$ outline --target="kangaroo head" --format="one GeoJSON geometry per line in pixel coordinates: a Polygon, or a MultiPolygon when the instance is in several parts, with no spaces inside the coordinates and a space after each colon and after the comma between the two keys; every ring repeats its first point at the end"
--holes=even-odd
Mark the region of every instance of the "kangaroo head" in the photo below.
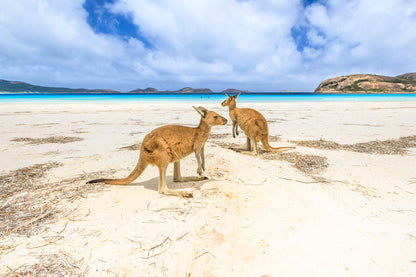
{"type": "Polygon", "coordinates": [[[221,105],[223,106],[227,106],[234,107],[236,106],[236,99],[240,94],[241,92],[238,93],[233,96],[230,96],[230,95],[226,93],[227,97],[222,103],[221,105]]]}
{"type": "Polygon", "coordinates": [[[199,106],[201,107],[194,107],[193,105],[193,107],[201,116],[201,120],[205,122],[210,126],[220,125],[224,125],[227,123],[227,119],[221,116],[215,112],[207,110],[206,108],[199,106]]]}

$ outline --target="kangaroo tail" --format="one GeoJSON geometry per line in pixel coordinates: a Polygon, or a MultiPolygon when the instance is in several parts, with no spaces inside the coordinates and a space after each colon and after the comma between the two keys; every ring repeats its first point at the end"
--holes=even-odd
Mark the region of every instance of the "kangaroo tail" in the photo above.
{"type": "Polygon", "coordinates": [[[268,141],[268,136],[266,136],[262,141],[262,143],[266,151],[270,151],[274,150],[279,152],[282,151],[286,151],[295,149],[297,147],[274,147],[270,146],[269,142],[268,141]]]}
{"type": "Polygon", "coordinates": [[[96,179],[88,181],[87,184],[98,183],[103,183],[115,185],[127,185],[134,181],[136,179],[141,175],[148,165],[144,160],[140,157],[138,162],[136,166],[130,174],[126,178],[116,179],[96,179]]]}

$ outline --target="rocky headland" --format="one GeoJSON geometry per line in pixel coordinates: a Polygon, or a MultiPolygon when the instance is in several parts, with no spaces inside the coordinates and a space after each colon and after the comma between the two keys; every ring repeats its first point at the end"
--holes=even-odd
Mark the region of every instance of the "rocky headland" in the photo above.
{"type": "Polygon", "coordinates": [[[416,73],[407,73],[405,74],[393,77],[379,75],[363,74],[357,74],[345,76],[341,76],[328,79],[324,81],[315,89],[314,93],[416,93],[416,73]]]}

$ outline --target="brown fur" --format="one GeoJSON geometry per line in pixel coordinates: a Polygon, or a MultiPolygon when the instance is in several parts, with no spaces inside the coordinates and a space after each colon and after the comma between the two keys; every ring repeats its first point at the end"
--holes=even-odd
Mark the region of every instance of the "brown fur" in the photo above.
{"type": "Polygon", "coordinates": [[[264,148],[268,152],[273,150],[282,151],[293,149],[295,147],[279,147],[277,148],[270,146],[268,139],[269,134],[267,121],[262,114],[257,111],[253,109],[247,108],[236,108],[236,99],[240,93],[233,96],[226,94],[227,98],[222,102],[222,106],[229,106],[229,114],[232,121],[232,132],[234,139],[238,132],[238,125],[243,131],[247,137],[247,150],[250,151],[251,149],[251,141],[253,141],[255,154],[258,155],[257,142],[261,141],[264,148]]]}
{"type": "Polygon", "coordinates": [[[97,179],[89,181],[88,183],[95,183],[102,182],[115,185],[126,185],[132,182],[141,175],[148,165],[153,165],[159,167],[159,182],[158,189],[159,193],[164,194],[174,195],[182,197],[192,197],[191,193],[169,189],[166,184],[166,170],[170,162],[174,164],[174,182],[189,181],[197,181],[206,179],[206,177],[182,177],[180,171],[180,159],[185,157],[194,152],[198,163],[197,173],[201,175],[205,167],[204,147],[209,135],[212,126],[219,125],[225,125],[228,121],[223,117],[214,112],[201,107],[198,108],[194,107],[201,116],[200,125],[195,128],[177,125],[168,125],[155,129],[145,136],[141,145],[140,155],[139,160],[134,170],[126,178],[118,179],[97,179]]]}

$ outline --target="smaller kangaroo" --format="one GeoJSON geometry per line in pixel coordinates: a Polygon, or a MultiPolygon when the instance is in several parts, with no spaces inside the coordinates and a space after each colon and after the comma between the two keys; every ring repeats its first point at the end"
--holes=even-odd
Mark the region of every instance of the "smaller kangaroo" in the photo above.
{"type": "Polygon", "coordinates": [[[200,181],[208,178],[202,176],[190,177],[182,177],[180,171],[180,159],[185,157],[194,152],[197,160],[198,166],[197,172],[200,176],[205,168],[204,147],[209,135],[212,126],[219,125],[225,125],[228,120],[214,112],[201,107],[193,107],[201,116],[199,126],[195,128],[177,125],[169,125],[157,128],[152,131],[144,137],[141,146],[139,160],[136,166],[127,178],[117,179],[97,179],[86,182],[93,183],[103,182],[107,184],[120,185],[126,185],[131,183],[141,175],[148,165],[153,165],[159,167],[159,177],[158,192],[162,194],[179,196],[180,197],[192,197],[192,193],[168,189],[166,182],[166,171],[169,163],[174,163],[174,174],[173,178],[175,182],[194,181],[200,181]]]}
{"type": "Polygon", "coordinates": [[[227,97],[220,105],[229,107],[229,114],[232,121],[232,132],[234,139],[236,134],[238,135],[238,125],[243,130],[247,137],[247,150],[251,152],[251,140],[254,144],[255,155],[258,155],[257,141],[261,141],[263,146],[265,150],[269,152],[273,150],[282,151],[290,150],[296,147],[280,147],[276,148],[271,146],[268,141],[268,136],[269,134],[267,122],[263,115],[257,111],[253,109],[247,108],[236,108],[236,99],[240,94],[241,92],[233,96],[226,93],[227,97]]]}

